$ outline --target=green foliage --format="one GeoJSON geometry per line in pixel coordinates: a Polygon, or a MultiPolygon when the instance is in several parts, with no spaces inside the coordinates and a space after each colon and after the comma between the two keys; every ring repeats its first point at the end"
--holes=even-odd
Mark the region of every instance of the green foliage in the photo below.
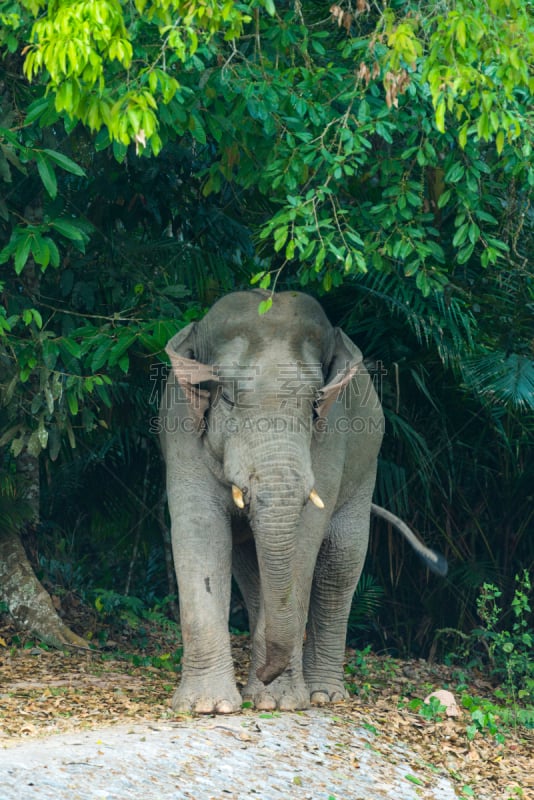
{"type": "MultiPolygon", "coordinates": [[[[272,1],[247,5],[210,0],[194,3],[171,0],[138,0],[133,4],[122,3],[117,0],[98,0],[94,2],[59,2],[51,4],[29,0],[22,4],[37,18],[33,25],[24,63],[25,74],[31,80],[46,70],[48,85],[54,92],[56,111],[82,121],[94,132],[105,126],[109,138],[125,146],[134,141],[142,150],[148,145],[155,155],[160,151],[162,142],[158,132],[159,122],[158,105],[187,100],[188,91],[171,72],[192,59],[200,48],[209,51],[211,38],[220,32],[224,39],[231,40],[239,36],[250,19],[249,8],[262,5],[273,14],[272,1]]],[[[197,117],[191,116],[188,124],[194,124],[197,117]]]]}
{"type": "Polygon", "coordinates": [[[93,589],[92,595],[94,606],[98,613],[105,621],[107,628],[114,628],[122,632],[126,631],[129,640],[134,642],[136,646],[143,648],[147,645],[149,631],[156,634],[173,649],[173,653],[163,653],[156,656],[128,655],[121,652],[121,656],[129,658],[136,667],[149,665],[170,670],[179,671],[183,648],[175,647],[181,638],[179,626],[165,612],[166,606],[175,599],[168,596],[152,606],[148,606],[141,598],[130,595],[122,595],[113,590],[103,589],[93,589]]]}
{"type": "Polygon", "coordinates": [[[424,75],[429,84],[440,130],[445,130],[445,118],[448,111],[451,115],[451,124],[459,125],[458,140],[463,147],[474,131],[479,139],[489,140],[495,137],[498,153],[502,152],[505,142],[509,142],[519,135],[526,122],[522,102],[534,89],[534,77],[531,70],[534,37],[530,4],[515,0],[488,0],[479,4],[464,0],[434,18],[436,26],[429,39],[429,53],[424,69],[424,75]]]}
{"type": "Polygon", "coordinates": [[[483,627],[472,632],[472,637],[484,642],[488,649],[488,655],[494,674],[504,682],[505,689],[511,698],[534,703],[534,665],[532,661],[532,652],[534,644],[534,629],[532,625],[532,609],[530,603],[530,596],[532,588],[530,576],[527,570],[515,577],[515,589],[511,604],[512,623],[509,628],[504,627],[506,616],[498,602],[503,593],[494,585],[484,583],[477,604],[478,613],[483,627]]]}
{"type": "MultiPolygon", "coordinates": [[[[460,8],[434,3],[423,13],[416,2],[355,11],[343,4],[332,6],[330,20],[318,17],[315,3],[300,4],[187,2],[125,3],[100,0],[96,3],[54,2],[21,4],[38,16],[26,38],[24,70],[29,77],[43,83],[49,94],[35,109],[35,120],[60,115],[71,129],[77,119],[96,132],[99,149],[113,141],[115,156],[125,158],[127,145],[134,142],[138,152],[158,153],[168,140],[186,136],[213,153],[204,170],[203,194],[221,193],[229,182],[265,197],[271,209],[255,226],[274,263],[267,273],[277,278],[286,266],[298,271],[301,285],[318,281],[326,291],[341,284],[348,275],[399,268],[426,297],[449,283],[451,267],[479,257],[484,265],[505,263],[509,242],[491,229],[499,221],[485,188],[495,166],[532,189],[534,178],[530,157],[533,126],[528,100],[534,84],[531,68],[534,42],[530,4],[463,1],[460,8]],[[494,139],[497,150],[486,150],[484,142],[494,139]]],[[[44,150],[38,154],[38,168],[48,192],[56,192],[49,154],[44,150]]],[[[14,33],[24,38],[20,13],[11,19],[14,33]]]]}
{"type": "MultiPolygon", "coordinates": [[[[528,448],[534,434],[532,344],[534,217],[532,210],[532,7],[522,2],[392,3],[357,10],[345,1],[331,7],[331,18],[316,3],[135,1],[0,3],[0,261],[2,268],[0,315],[0,446],[17,456],[26,451],[43,459],[43,510],[53,524],[39,536],[46,552],[42,567],[62,580],[106,587],[126,586],[133,537],[140,549],[132,574],[150,593],[167,592],[156,569],[160,529],[146,509],[156,507],[161,478],[145,409],[156,406],[165,343],[178,328],[199,317],[220,294],[255,283],[267,291],[302,288],[319,296],[333,322],[344,327],[374,365],[388,424],[377,484],[377,500],[405,516],[429,544],[446,551],[451,563],[450,582],[428,581],[396,538],[384,545],[385,529],[377,525],[370,544],[376,587],[384,587],[386,613],[375,617],[371,632],[385,647],[427,654],[435,625],[473,629],[477,593],[485,582],[505,587],[522,565],[532,563],[533,467],[528,448]],[[82,565],[82,575],[59,569],[69,558],[82,565]]],[[[365,608],[372,595],[366,594],[353,608],[365,608]]],[[[268,314],[271,297],[258,310],[268,314]]]]}
{"type": "MultiPolygon", "coordinates": [[[[521,708],[530,709],[534,706],[534,668],[532,662],[532,648],[534,640],[534,630],[532,624],[532,611],[530,603],[531,581],[528,571],[524,570],[521,575],[516,575],[514,591],[506,610],[498,603],[503,593],[495,584],[482,583],[476,604],[481,626],[473,628],[468,635],[448,628],[439,633],[455,635],[461,639],[461,645],[454,657],[465,663],[470,659],[471,665],[488,664],[491,676],[501,684],[494,693],[498,699],[513,708],[516,718],[521,708]]],[[[482,719],[480,713],[472,723],[476,726],[482,719]]],[[[491,718],[483,724],[491,727],[491,718]]],[[[497,713],[501,715],[503,711],[502,706],[497,713]]]]}
{"type": "Polygon", "coordinates": [[[484,735],[488,734],[494,737],[499,744],[503,744],[506,740],[501,726],[496,715],[497,710],[492,704],[482,703],[466,694],[462,698],[462,706],[467,709],[470,714],[471,723],[466,727],[466,734],[469,741],[473,740],[478,733],[484,735]]]}

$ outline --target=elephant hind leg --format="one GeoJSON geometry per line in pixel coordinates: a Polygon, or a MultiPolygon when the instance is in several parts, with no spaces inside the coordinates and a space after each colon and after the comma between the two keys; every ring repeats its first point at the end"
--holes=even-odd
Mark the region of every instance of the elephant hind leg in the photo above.
{"type": "Polygon", "coordinates": [[[237,583],[242,595],[247,609],[251,638],[256,630],[260,607],[260,589],[259,570],[254,540],[250,539],[240,543],[234,543],[232,554],[232,573],[237,583]]]}

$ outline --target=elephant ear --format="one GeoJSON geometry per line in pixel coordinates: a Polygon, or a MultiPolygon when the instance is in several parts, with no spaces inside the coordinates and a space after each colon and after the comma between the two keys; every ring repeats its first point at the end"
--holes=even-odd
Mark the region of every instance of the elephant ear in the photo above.
{"type": "Polygon", "coordinates": [[[320,418],[326,418],[331,407],[350,382],[363,363],[363,355],[359,349],[340,328],[334,328],[335,343],[334,354],[328,366],[328,371],[325,385],[319,390],[315,405],[316,414],[320,418]]]}
{"type": "Polygon", "coordinates": [[[197,427],[201,427],[206,412],[209,406],[211,393],[207,388],[201,388],[199,384],[218,380],[216,372],[212,365],[201,363],[195,359],[194,340],[195,323],[191,323],[176,334],[168,343],[165,349],[170,359],[172,370],[183,392],[193,414],[197,427]]]}

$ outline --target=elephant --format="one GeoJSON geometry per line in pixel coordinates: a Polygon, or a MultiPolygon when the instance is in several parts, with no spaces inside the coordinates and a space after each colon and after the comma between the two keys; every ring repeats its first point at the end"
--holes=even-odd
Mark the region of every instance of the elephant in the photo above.
{"type": "Polygon", "coordinates": [[[246,701],[261,710],[295,710],[329,703],[346,697],[343,674],[347,623],[352,599],[367,552],[371,510],[398,527],[433,571],[445,574],[446,559],[424,546],[404,523],[391,513],[372,503],[378,455],[383,435],[384,418],[379,400],[360,351],[342,330],[331,325],[318,301],[303,293],[287,291],[274,294],[270,310],[260,316],[258,304],[268,296],[262,289],[230,293],[217,301],[200,321],[191,323],[177,333],[166,346],[171,366],[163,394],[158,422],[164,456],[173,553],[178,584],[183,652],[181,681],[173,696],[173,708],[179,712],[232,714],[246,701]],[[252,645],[250,671],[241,695],[236,686],[228,625],[232,574],[241,590],[248,612],[252,645]]]}

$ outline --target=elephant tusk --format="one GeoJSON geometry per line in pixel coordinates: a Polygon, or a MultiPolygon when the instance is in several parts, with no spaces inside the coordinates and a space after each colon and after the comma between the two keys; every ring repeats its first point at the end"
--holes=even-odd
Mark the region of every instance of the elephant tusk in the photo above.
{"type": "Polygon", "coordinates": [[[232,497],[235,504],[238,508],[243,509],[245,506],[243,495],[242,491],[235,485],[232,485],[232,497]]]}
{"type": "Polygon", "coordinates": [[[309,498],[316,507],[320,509],[324,509],[324,503],[314,488],[310,493],[309,498]]]}

